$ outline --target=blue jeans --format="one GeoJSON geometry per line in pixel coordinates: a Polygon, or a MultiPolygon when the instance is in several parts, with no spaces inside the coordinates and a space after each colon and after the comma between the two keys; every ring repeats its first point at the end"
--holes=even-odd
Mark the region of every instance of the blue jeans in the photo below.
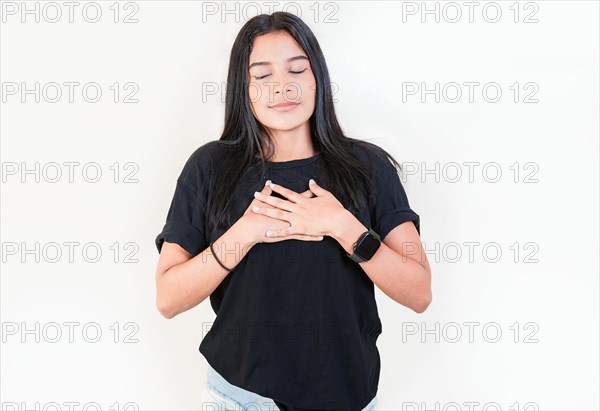
{"type": "MultiPolygon", "coordinates": [[[[202,396],[202,410],[207,411],[259,411],[263,410],[274,411],[278,411],[279,409],[272,399],[264,397],[231,384],[226,380],[213,368],[208,363],[208,370],[206,384],[202,396]]],[[[374,409],[377,397],[374,397],[371,401],[362,411],[370,411],[374,409]]]]}

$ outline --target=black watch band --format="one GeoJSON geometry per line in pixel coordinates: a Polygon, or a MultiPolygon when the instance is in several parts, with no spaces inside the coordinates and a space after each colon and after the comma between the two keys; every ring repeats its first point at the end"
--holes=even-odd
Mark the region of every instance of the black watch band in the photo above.
{"type": "Polygon", "coordinates": [[[350,254],[346,253],[349,258],[358,263],[369,261],[373,256],[381,245],[381,241],[379,235],[371,229],[361,234],[357,241],[353,245],[352,249],[354,253],[350,254]]]}

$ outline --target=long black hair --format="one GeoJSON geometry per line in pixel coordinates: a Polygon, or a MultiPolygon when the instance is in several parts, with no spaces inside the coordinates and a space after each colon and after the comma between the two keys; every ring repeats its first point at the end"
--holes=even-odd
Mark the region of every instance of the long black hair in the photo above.
{"type": "MultiPolygon", "coordinates": [[[[229,202],[236,185],[260,157],[263,172],[257,176],[266,175],[266,162],[271,159],[274,153],[273,143],[266,129],[255,118],[250,105],[248,65],[254,41],[257,36],[283,30],[291,35],[307,55],[316,81],[315,109],[309,120],[312,143],[315,151],[319,153],[324,174],[319,184],[328,190],[351,212],[357,213],[368,207],[368,192],[373,189],[371,170],[352,152],[353,147],[374,148],[372,143],[345,136],[337,120],[333,103],[330,79],[324,56],[317,40],[310,28],[298,17],[290,13],[277,11],[271,14],[260,14],[247,21],[238,34],[232,47],[228,72],[225,106],[224,130],[218,142],[227,154],[220,157],[218,163],[218,172],[212,173],[210,185],[214,194],[208,197],[207,218],[208,234],[216,226],[228,227],[233,223],[228,208],[229,202]]],[[[383,151],[397,169],[401,169],[400,165],[387,151],[383,151]]]]}

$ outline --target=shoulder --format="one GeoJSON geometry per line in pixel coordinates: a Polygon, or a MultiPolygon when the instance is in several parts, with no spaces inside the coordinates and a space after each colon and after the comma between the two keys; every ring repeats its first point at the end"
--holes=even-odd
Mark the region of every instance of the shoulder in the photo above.
{"type": "Polygon", "coordinates": [[[352,150],[355,155],[372,170],[376,173],[389,172],[396,169],[390,158],[393,158],[388,151],[372,142],[360,140],[355,141],[352,145],[352,150]]]}
{"type": "Polygon", "coordinates": [[[213,162],[216,158],[217,160],[220,155],[222,155],[225,149],[225,145],[218,140],[214,140],[206,143],[195,149],[189,157],[185,165],[191,166],[213,162]]]}
{"type": "Polygon", "coordinates": [[[191,188],[198,188],[210,175],[213,168],[213,164],[218,164],[219,160],[226,150],[226,146],[217,140],[213,140],[206,143],[194,150],[188,158],[183,167],[180,175],[177,181],[191,188]]]}

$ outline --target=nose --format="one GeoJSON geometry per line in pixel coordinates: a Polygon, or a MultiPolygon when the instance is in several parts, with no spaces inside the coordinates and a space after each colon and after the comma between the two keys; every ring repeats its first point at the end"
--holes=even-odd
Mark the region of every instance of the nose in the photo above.
{"type": "Polygon", "coordinates": [[[284,74],[276,76],[273,80],[275,83],[273,86],[273,91],[274,95],[282,94],[284,99],[288,100],[296,99],[300,93],[300,89],[298,84],[290,77],[284,74]]]}

